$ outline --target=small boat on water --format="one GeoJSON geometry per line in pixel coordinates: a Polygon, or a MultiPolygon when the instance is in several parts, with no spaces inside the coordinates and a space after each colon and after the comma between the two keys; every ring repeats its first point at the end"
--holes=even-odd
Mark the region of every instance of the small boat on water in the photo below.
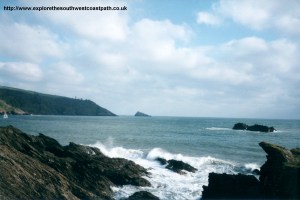
{"type": "Polygon", "coordinates": [[[7,113],[5,112],[3,116],[4,119],[7,119],[8,117],[7,113]]]}

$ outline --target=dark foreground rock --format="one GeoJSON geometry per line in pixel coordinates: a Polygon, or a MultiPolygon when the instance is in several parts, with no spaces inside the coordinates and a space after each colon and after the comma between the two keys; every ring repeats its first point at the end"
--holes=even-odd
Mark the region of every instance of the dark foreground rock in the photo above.
{"type": "Polygon", "coordinates": [[[262,125],[254,124],[256,125],[249,126],[243,123],[236,123],[233,127],[232,129],[237,130],[246,130],[250,131],[263,132],[273,132],[277,130],[273,127],[270,127],[262,125]]]}
{"type": "Polygon", "coordinates": [[[264,142],[262,142],[258,145],[260,145],[268,155],[267,156],[267,160],[261,168],[260,182],[263,190],[263,195],[268,198],[294,199],[300,199],[300,161],[299,148],[290,150],[286,149],[282,147],[264,142]]]}
{"type": "Polygon", "coordinates": [[[258,198],[260,197],[259,188],[259,182],[254,176],[248,175],[244,175],[240,174],[236,175],[222,174],[210,173],[209,176],[209,185],[207,186],[203,186],[203,187],[202,199],[241,199],[247,197],[247,199],[251,199],[258,198]]]}
{"type": "Polygon", "coordinates": [[[177,173],[181,174],[185,174],[184,170],[186,171],[195,173],[197,170],[197,169],[188,164],[181,161],[173,160],[175,159],[168,160],[161,158],[156,158],[157,161],[162,165],[166,165],[166,168],[177,173]]]}
{"type": "Polygon", "coordinates": [[[160,199],[156,196],[146,191],[141,191],[137,192],[130,196],[127,200],[158,200],[160,199]]]}
{"type": "Polygon", "coordinates": [[[259,180],[258,180],[253,176],[240,175],[217,174],[213,173],[209,174],[209,182],[208,186],[203,186],[202,199],[235,199],[233,198],[242,199],[300,199],[300,148],[289,150],[282,147],[264,142],[261,142],[260,145],[267,154],[267,160],[261,168],[259,180]]]}
{"type": "Polygon", "coordinates": [[[109,158],[104,155],[96,148],[79,145],[71,143],[67,146],[62,146],[55,140],[42,134],[38,136],[34,136],[26,134],[11,126],[6,127],[0,127],[0,199],[112,199],[112,193],[111,186],[119,186],[131,184],[137,186],[150,186],[150,183],[142,177],[148,174],[145,168],[125,159],[115,158],[109,158]]]}

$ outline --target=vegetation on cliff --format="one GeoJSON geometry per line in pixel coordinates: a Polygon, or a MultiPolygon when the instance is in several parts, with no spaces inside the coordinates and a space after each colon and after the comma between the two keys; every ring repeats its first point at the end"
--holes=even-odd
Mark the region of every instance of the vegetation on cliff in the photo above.
{"type": "Polygon", "coordinates": [[[53,95],[39,93],[31,91],[24,90],[6,87],[0,87],[0,99],[3,105],[7,105],[10,107],[4,106],[0,107],[5,112],[16,114],[23,114],[28,113],[28,114],[51,115],[72,115],[95,116],[115,116],[115,114],[106,109],[99,106],[95,103],[90,100],[85,100],[65,97],[53,95]],[[16,110],[21,111],[16,113],[16,110]]]}

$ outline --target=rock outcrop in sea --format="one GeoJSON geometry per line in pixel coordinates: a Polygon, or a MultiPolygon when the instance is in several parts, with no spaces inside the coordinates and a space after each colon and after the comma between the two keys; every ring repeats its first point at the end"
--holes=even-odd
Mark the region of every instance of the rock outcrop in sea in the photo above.
{"type": "Polygon", "coordinates": [[[55,140],[42,134],[35,136],[29,135],[12,126],[0,127],[0,199],[112,199],[113,192],[110,186],[121,186],[125,185],[144,186],[151,186],[150,182],[142,177],[148,175],[147,170],[131,161],[120,158],[109,158],[102,154],[99,149],[72,143],[66,146],[62,146],[55,140]]]}
{"type": "Polygon", "coordinates": [[[290,150],[284,148],[276,145],[264,142],[259,143],[259,144],[267,154],[267,161],[262,166],[260,170],[260,176],[258,180],[253,176],[237,174],[239,175],[218,174],[212,173],[209,174],[209,182],[208,186],[203,186],[202,199],[300,199],[300,149],[298,148],[290,150]]]}
{"type": "Polygon", "coordinates": [[[190,165],[182,161],[174,160],[175,159],[167,160],[163,158],[159,158],[159,157],[155,159],[162,165],[166,165],[166,167],[165,168],[170,170],[179,174],[185,174],[184,170],[185,171],[186,171],[194,173],[198,170],[197,169],[190,165]]]}
{"type": "Polygon", "coordinates": [[[270,127],[262,125],[255,124],[255,125],[250,126],[246,124],[242,123],[236,123],[233,127],[232,129],[237,130],[246,130],[250,131],[263,132],[273,132],[277,130],[273,127],[270,127]]]}
{"type": "Polygon", "coordinates": [[[137,111],[135,115],[133,116],[142,117],[150,117],[150,115],[137,111]]]}

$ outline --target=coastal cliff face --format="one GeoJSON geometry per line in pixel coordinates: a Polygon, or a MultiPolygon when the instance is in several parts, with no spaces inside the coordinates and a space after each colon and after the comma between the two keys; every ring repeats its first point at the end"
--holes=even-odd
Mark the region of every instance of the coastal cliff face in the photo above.
{"type": "Polygon", "coordinates": [[[213,173],[209,174],[209,185],[203,187],[202,199],[300,199],[300,148],[289,150],[282,147],[264,142],[259,143],[259,144],[267,154],[267,161],[261,166],[259,181],[254,176],[250,176],[238,174],[239,175],[217,174],[213,173]]]}
{"type": "Polygon", "coordinates": [[[112,193],[111,186],[119,186],[131,184],[137,186],[150,186],[150,183],[142,177],[148,175],[146,169],[132,162],[125,159],[115,158],[109,158],[105,156],[96,148],[79,145],[72,143],[66,146],[62,146],[55,140],[42,134],[38,136],[34,136],[26,134],[12,126],[0,127],[0,199],[112,199],[112,193]]]}

